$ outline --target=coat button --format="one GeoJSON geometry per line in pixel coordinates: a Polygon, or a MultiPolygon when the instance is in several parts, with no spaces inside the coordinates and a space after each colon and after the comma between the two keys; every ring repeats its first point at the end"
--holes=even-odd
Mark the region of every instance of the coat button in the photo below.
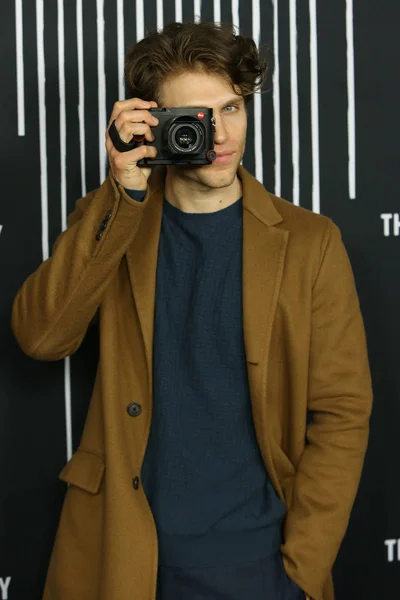
{"type": "Polygon", "coordinates": [[[110,210],[106,213],[105,218],[105,220],[109,221],[112,215],[112,211],[110,210]]]}
{"type": "Polygon", "coordinates": [[[104,231],[106,228],[108,224],[109,223],[105,220],[101,222],[100,226],[99,231],[104,231]]]}
{"type": "Polygon", "coordinates": [[[135,417],[140,415],[142,411],[142,408],[140,404],[135,402],[133,402],[127,406],[127,411],[130,416],[135,417]]]}
{"type": "Polygon", "coordinates": [[[102,231],[98,231],[96,235],[96,240],[98,241],[102,238],[103,234],[103,232],[102,231]]]}
{"type": "Polygon", "coordinates": [[[134,489],[137,490],[138,490],[139,486],[139,476],[138,478],[137,476],[133,478],[132,483],[134,489]]]}

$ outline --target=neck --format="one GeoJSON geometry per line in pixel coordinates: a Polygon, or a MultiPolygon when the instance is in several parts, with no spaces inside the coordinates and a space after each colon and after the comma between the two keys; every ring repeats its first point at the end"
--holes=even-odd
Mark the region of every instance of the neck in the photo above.
{"type": "Polygon", "coordinates": [[[241,182],[236,173],[233,182],[226,186],[217,188],[212,188],[198,181],[189,178],[183,174],[179,173],[179,167],[170,166],[167,170],[165,181],[165,196],[169,203],[184,212],[191,213],[208,213],[215,212],[229,206],[238,200],[242,194],[242,189],[241,182]]]}

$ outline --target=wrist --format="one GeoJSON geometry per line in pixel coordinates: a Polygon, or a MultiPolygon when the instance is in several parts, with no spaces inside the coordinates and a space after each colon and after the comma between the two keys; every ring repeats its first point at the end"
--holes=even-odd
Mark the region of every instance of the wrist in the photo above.
{"type": "Polygon", "coordinates": [[[117,186],[119,185],[126,190],[132,190],[143,191],[147,190],[147,181],[143,182],[143,181],[138,182],[137,178],[125,176],[121,173],[116,174],[111,170],[112,175],[117,186]]]}

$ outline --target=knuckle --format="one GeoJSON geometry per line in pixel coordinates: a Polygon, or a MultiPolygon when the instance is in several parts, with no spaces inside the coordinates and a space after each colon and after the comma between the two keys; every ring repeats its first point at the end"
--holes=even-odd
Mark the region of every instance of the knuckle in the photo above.
{"type": "Polygon", "coordinates": [[[124,132],[126,128],[126,122],[122,120],[122,115],[120,115],[121,119],[120,117],[116,122],[116,126],[118,133],[124,132]]]}
{"type": "Polygon", "coordinates": [[[136,124],[132,129],[130,132],[130,134],[131,136],[136,135],[143,135],[145,132],[142,125],[138,124],[136,124]]]}
{"type": "Polygon", "coordinates": [[[118,116],[115,121],[115,125],[117,129],[117,131],[119,131],[124,127],[125,123],[125,117],[126,115],[123,110],[118,116]]]}

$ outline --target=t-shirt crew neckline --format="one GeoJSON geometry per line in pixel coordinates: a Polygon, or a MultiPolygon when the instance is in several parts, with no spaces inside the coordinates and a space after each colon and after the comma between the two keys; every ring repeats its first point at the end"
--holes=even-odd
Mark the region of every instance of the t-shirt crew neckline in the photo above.
{"type": "Polygon", "coordinates": [[[167,216],[177,221],[186,221],[195,222],[201,224],[206,224],[210,222],[213,224],[217,222],[224,222],[225,220],[234,218],[242,212],[242,196],[232,204],[226,207],[216,211],[208,213],[191,213],[185,212],[170,203],[164,195],[163,210],[167,216]]]}

